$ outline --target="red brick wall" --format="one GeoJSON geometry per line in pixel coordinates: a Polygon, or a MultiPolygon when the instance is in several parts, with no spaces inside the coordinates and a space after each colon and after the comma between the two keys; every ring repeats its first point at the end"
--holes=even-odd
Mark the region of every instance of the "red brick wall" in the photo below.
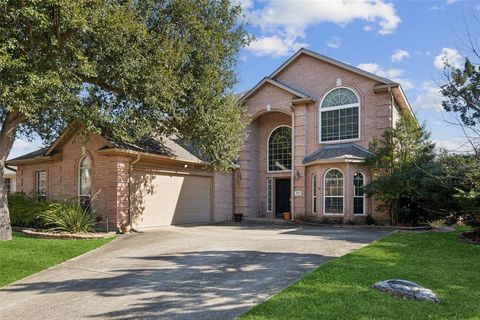
{"type": "MultiPolygon", "coordinates": [[[[300,177],[293,180],[294,189],[302,194],[293,199],[296,215],[302,215],[311,211],[311,186],[310,176],[313,171],[318,171],[317,178],[321,186],[324,171],[332,167],[339,167],[345,169],[345,215],[342,220],[357,220],[362,218],[352,216],[353,208],[353,175],[356,170],[367,171],[358,164],[348,164],[342,163],[304,167],[303,158],[325,144],[319,142],[319,106],[323,98],[329,91],[337,86],[337,79],[341,79],[341,86],[350,88],[356,92],[360,99],[360,138],[353,142],[368,148],[369,143],[373,137],[380,137],[384,130],[392,125],[393,117],[397,118],[396,110],[392,110],[389,93],[374,93],[374,87],[377,81],[302,54],[292,63],[275,76],[276,80],[316,98],[316,103],[292,106],[290,105],[293,95],[270,84],[261,87],[244,102],[254,121],[250,125],[250,132],[240,155],[240,168],[237,172],[235,191],[236,211],[255,216],[265,215],[266,188],[265,183],[267,175],[264,163],[266,155],[266,139],[262,139],[278,124],[291,124],[294,117],[294,166],[300,177]]],[[[387,218],[383,213],[376,212],[376,206],[368,200],[367,212],[379,220],[387,218]]],[[[319,212],[321,212],[322,189],[318,191],[319,212]]],[[[283,173],[286,177],[291,175],[283,173]]]]}

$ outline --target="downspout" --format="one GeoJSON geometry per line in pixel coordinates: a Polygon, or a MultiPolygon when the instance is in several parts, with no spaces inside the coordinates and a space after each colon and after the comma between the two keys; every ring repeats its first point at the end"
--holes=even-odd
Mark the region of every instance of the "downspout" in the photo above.
{"type": "Polygon", "coordinates": [[[291,221],[295,221],[295,197],[294,193],[295,173],[295,117],[294,108],[292,103],[290,103],[290,107],[292,112],[291,120],[292,132],[292,153],[291,157],[292,157],[291,161],[292,165],[291,172],[291,195],[290,199],[291,203],[291,221]]]}
{"type": "Polygon", "coordinates": [[[128,187],[128,212],[129,226],[130,232],[136,232],[133,228],[133,221],[131,211],[131,192],[132,176],[133,166],[140,161],[142,155],[138,154],[135,160],[129,164],[129,168],[128,187]]]}

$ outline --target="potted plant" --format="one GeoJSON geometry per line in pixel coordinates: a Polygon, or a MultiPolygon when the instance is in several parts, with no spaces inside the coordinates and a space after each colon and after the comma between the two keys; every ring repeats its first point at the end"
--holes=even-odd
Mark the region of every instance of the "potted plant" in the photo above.
{"type": "Polygon", "coordinates": [[[291,212],[283,212],[283,219],[287,221],[291,221],[291,212]]]}
{"type": "Polygon", "coordinates": [[[241,213],[234,213],[234,221],[237,222],[241,222],[243,217],[243,214],[241,213]]]}

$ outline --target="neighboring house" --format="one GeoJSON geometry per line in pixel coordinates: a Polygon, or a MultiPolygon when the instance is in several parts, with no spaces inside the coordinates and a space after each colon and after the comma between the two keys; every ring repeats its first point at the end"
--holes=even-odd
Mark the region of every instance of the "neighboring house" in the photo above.
{"type": "Polygon", "coordinates": [[[16,191],[16,173],[14,168],[5,168],[4,171],[4,175],[5,189],[7,193],[8,194],[16,191]]]}
{"type": "Polygon", "coordinates": [[[48,199],[77,199],[83,205],[90,204],[103,218],[102,222],[113,228],[131,224],[136,230],[174,224],[203,223],[229,220],[235,212],[248,217],[281,217],[283,212],[293,212],[293,219],[308,214],[322,220],[362,221],[369,214],[377,220],[388,220],[387,216],[375,210],[374,200],[364,197],[363,186],[371,179],[363,161],[370,153],[368,146],[370,140],[381,135],[384,130],[393,126],[401,113],[413,113],[399,84],[302,48],[280,67],[240,98],[251,116],[247,137],[239,157],[239,167],[231,174],[221,174],[210,170],[207,163],[198,158],[192,150],[175,139],[149,138],[133,144],[116,141],[100,135],[92,135],[86,142],[81,133],[81,125],[70,126],[50,147],[7,161],[9,165],[17,165],[17,190],[48,199]]]}
{"type": "Polygon", "coordinates": [[[248,137],[239,158],[239,169],[236,173],[235,184],[235,212],[252,217],[280,217],[287,211],[298,217],[307,214],[318,220],[351,221],[363,221],[369,214],[378,221],[387,221],[389,217],[377,211],[373,200],[365,197],[363,187],[371,178],[364,163],[369,154],[368,147],[372,138],[381,136],[385,129],[393,127],[401,113],[414,115],[400,85],[390,80],[305,49],[301,49],[276,70],[244,95],[240,100],[246,106],[251,118],[248,137]]]}

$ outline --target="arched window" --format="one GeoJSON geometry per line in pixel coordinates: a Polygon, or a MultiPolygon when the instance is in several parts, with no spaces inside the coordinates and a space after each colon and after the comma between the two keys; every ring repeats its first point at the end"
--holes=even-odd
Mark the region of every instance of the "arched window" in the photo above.
{"type": "Polygon", "coordinates": [[[364,205],[365,205],[364,186],[364,177],[362,173],[358,172],[354,174],[354,214],[358,215],[362,215],[365,214],[365,210],[364,205]]]}
{"type": "Polygon", "coordinates": [[[316,174],[313,174],[312,177],[312,213],[317,213],[317,179],[316,174]]]}
{"type": "Polygon", "coordinates": [[[286,126],[282,126],[273,130],[268,140],[268,171],[287,171],[291,170],[292,164],[292,146],[291,142],[292,139],[291,128],[286,126]]]}
{"type": "Polygon", "coordinates": [[[89,207],[90,203],[91,195],[91,160],[87,155],[80,160],[79,165],[79,184],[78,188],[79,192],[79,199],[81,207],[89,207]]]}
{"type": "Polygon", "coordinates": [[[320,117],[320,141],[323,142],[345,140],[355,139],[359,138],[359,112],[360,104],[359,99],[355,92],[347,88],[338,88],[329,92],[324,98],[321,104],[320,117]]]}
{"type": "Polygon", "coordinates": [[[337,169],[331,169],[327,171],[324,177],[324,214],[328,215],[329,214],[343,214],[343,174],[337,169]]]}

